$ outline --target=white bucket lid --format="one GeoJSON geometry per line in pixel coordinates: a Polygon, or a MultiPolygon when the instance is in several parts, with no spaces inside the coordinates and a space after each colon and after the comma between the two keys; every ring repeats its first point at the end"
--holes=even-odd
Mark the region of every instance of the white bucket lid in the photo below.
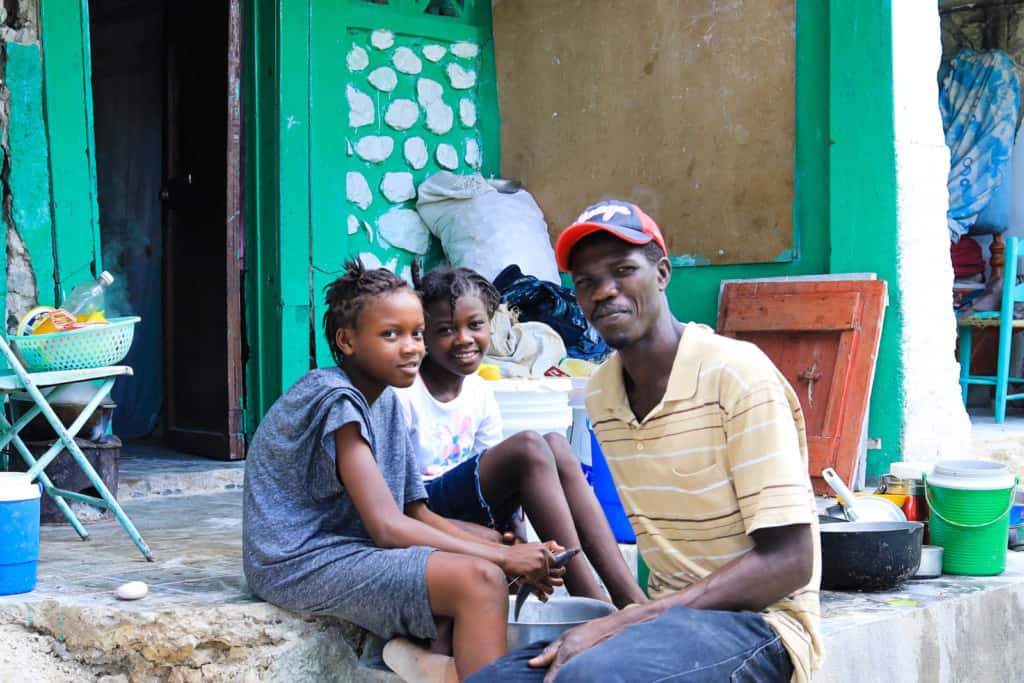
{"type": "Polygon", "coordinates": [[[13,472],[0,472],[0,502],[10,502],[36,499],[40,497],[39,486],[31,481],[27,475],[23,473],[13,472]]]}
{"type": "Polygon", "coordinates": [[[938,463],[934,467],[933,473],[927,477],[927,483],[933,486],[952,489],[965,490],[995,490],[1006,489],[1014,487],[1016,479],[1004,464],[985,460],[951,460],[938,463]]]}

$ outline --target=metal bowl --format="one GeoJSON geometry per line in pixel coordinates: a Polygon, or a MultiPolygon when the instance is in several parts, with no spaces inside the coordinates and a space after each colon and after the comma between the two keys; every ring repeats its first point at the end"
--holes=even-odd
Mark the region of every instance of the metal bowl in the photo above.
{"type": "Polygon", "coordinates": [[[585,622],[614,613],[616,609],[612,604],[590,598],[578,597],[552,597],[545,604],[533,596],[523,604],[518,623],[513,621],[514,595],[509,599],[508,650],[512,651],[538,641],[548,641],[553,640],[569,629],[585,622]]]}

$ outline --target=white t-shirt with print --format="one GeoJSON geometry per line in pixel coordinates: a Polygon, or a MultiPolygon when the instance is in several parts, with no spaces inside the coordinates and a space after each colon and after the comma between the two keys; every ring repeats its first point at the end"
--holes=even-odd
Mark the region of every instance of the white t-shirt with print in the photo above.
{"type": "Polygon", "coordinates": [[[465,377],[459,395],[448,402],[440,402],[431,395],[421,376],[417,375],[413,385],[406,388],[395,388],[405,416],[421,474],[428,480],[439,476],[480,452],[502,442],[502,430],[500,410],[491,390],[479,375],[473,374],[465,377]]]}

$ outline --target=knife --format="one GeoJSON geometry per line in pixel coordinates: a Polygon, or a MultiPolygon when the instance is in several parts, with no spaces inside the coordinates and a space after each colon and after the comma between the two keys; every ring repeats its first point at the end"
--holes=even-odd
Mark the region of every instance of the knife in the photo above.
{"type": "MultiPolygon", "coordinates": [[[[517,595],[514,608],[514,620],[518,622],[521,609],[527,599],[532,591],[532,586],[525,582],[519,589],[517,595]]],[[[580,552],[580,548],[572,548],[554,555],[554,561],[550,568],[563,568],[574,556],[580,552]]]]}

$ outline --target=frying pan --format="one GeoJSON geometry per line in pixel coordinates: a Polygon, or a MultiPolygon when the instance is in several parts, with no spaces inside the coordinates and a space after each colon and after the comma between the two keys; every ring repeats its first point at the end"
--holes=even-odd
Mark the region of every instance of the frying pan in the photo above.
{"type": "Polygon", "coordinates": [[[906,522],[858,522],[823,524],[820,528],[822,563],[821,588],[833,590],[855,589],[860,590],[876,590],[892,588],[916,573],[920,565],[923,536],[923,523],[906,522]]]}

